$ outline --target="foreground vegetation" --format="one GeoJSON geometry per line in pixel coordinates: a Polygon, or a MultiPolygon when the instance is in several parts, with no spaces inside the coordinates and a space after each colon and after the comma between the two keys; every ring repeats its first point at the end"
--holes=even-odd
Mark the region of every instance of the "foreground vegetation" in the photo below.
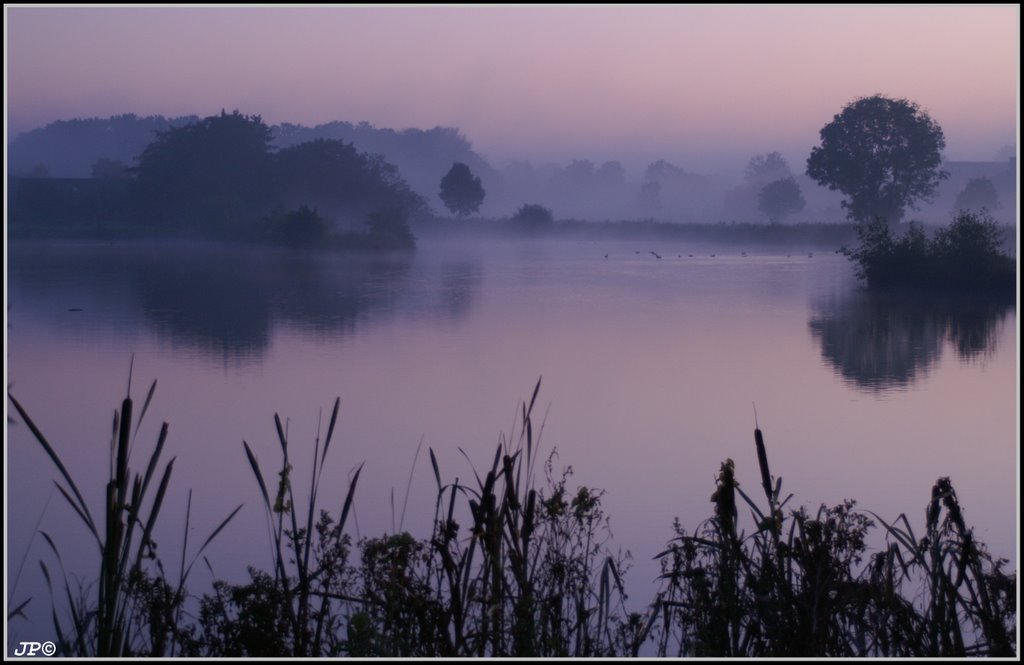
{"type": "Polygon", "coordinates": [[[142,474],[129,468],[135,438],[157,383],[152,383],[137,419],[129,392],[115,418],[104,510],[98,522],[59,455],[14,396],[10,402],[58,470],[60,492],[91,533],[99,552],[98,583],[73,591],[54,540],[42,533],[62,571],[62,580],[40,561],[51,592],[52,619],[60,653],[67,656],[419,656],[636,656],[647,650],[662,656],[1014,656],[1016,648],[1016,578],[973,537],[948,477],[939,479],[931,490],[924,533],[918,538],[905,514],[890,522],[849,502],[812,511],[786,508],[781,479],[771,474],[763,432],[755,426],[754,441],[764,498],[748,495],[736,482],[734,461],[723,461],[715,484],[713,515],[691,532],[677,522],[661,560],[661,585],[645,611],[628,612],[622,574],[628,562],[610,552],[600,490],[570,486],[571,475],[540,459],[533,418],[540,382],[522,408],[517,432],[500,441],[492,461],[468,483],[445,479],[432,450],[428,451],[437,489],[432,533],[419,539],[406,532],[354,542],[346,530],[362,466],[353,472],[339,512],[322,509],[317,496],[340,409],[336,399],[324,439],[312,442],[313,472],[306,485],[291,475],[295,449],[275,414],[281,456],[275,482],[243,441],[270,533],[273,570],[249,569],[249,580],[238,585],[218,580],[201,597],[190,594],[186,584],[194,562],[240,509],[232,511],[189,558],[187,541],[181,544],[178,576],[157,550],[151,538],[172,473],[173,459],[157,474],[169,427],[165,422],[142,474]],[[885,532],[886,548],[870,553],[866,539],[878,523],[885,532]],[[740,527],[739,512],[745,505],[755,520],[750,532],[740,527]]]}

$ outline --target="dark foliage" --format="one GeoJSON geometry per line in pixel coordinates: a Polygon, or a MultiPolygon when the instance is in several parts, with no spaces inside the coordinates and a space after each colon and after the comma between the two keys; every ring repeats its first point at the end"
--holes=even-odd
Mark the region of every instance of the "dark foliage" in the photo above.
{"type": "Polygon", "coordinates": [[[409,250],[415,247],[416,238],[411,232],[406,215],[403,210],[396,208],[390,208],[370,213],[366,221],[368,246],[373,249],[409,250]]]}
{"type": "Polygon", "coordinates": [[[485,197],[485,191],[479,177],[474,176],[467,164],[456,162],[441,180],[439,195],[447,208],[453,213],[461,217],[468,215],[478,210],[485,197]]]}
{"type": "Polygon", "coordinates": [[[38,236],[85,237],[130,237],[138,233],[134,220],[134,209],[132,205],[132,181],[124,178],[15,178],[10,183],[11,196],[8,202],[8,218],[11,233],[38,236]]]}
{"type": "Polygon", "coordinates": [[[58,235],[123,237],[188,235],[227,240],[266,242],[291,246],[346,246],[345,236],[359,237],[353,245],[370,248],[406,248],[412,245],[412,234],[401,233],[402,224],[383,224],[368,234],[335,232],[335,224],[387,209],[403,217],[426,212],[424,199],[410,190],[395,168],[378,156],[360,153],[343,141],[322,139],[272,152],[269,130],[259,116],[225,113],[164,130],[140,154],[138,168],[128,168],[121,162],[106,158],[94,162],[92,179],[22,179],[15,181],[12,214],[19,232],[29,235],[58,235]]]}
{"type": "Polygon", "coordinates": [[[949,478],[938,479],[928,506],[925,537],[918,540],[904,514],[891,523],[848,500],[831,508],[822,505],[813,515],[801,507],[786,516],[782,509],[792,496],[781,499],[782,480],[770,475],[762,432],[755,428],[755,439],[766,502],[761,504],[740,488],[731,459],[723,462],[712,499],[716,512],[691,535],[676,523],[677,536],[661,554],[663,586],[651,611],[659,620],[653,632],[660,655],[748,658],[840,657],[1005,656],[1014,655],[1016,575],[1003,573],[1006,560],[992,558],[966,525],[949,478]],[[866,537],[878,521],[887,534],[887,548],[869,555],[866,537]],[[750,509],[755,524],[749,535],[738,526],[737,507],[740,500],[750,509]]]}
{"type": "Polygon", "coordinates": [[[268,215],[262,218],[261,222],[263,227],[260,232],[264,239],[272,243],[297,247],[306,247],[315,246],[323,242],[328,232],[328,224],[325,218],[320,215],[318,211],[302,204],[296,210],[286,211],[282,208],[277,208],[268,215]]]}
{"type": "Polygon", "coordinates": [[[794,178],[789,177],[772,181],[762,187],[758,196],[758,205],[761,212],[768,216],[772,223],[781,223],[785,217],[803,210],[806,204],[799,187],[794,178]]]}
{"type": "Polygon", "coordinates": [[[911,223],[903,236],[896,236],[881,217],[857,226],[860,246],[845,253],[857,264],[857,273],[871,288],[903,287],[1014,290],[1016,281],[1015,261],[1001,251],[1001,233],[996,223],[986,214],[961,211],[949,226],[938,229],[930,240],[919,224],[911,223]]]}
{"type": "Polygon", "coordinates": [[[140,212],[147,222],[161,228],[207,233],[234,228],[268,210],[272,201],[271,190],[273,179],[269,129],[259,116],[245,116],[236,111],[231,114],[223,112],[218,116],[212,116],[197,122],[163,132],[140,154],[137,172],[137,189],[140,212]]]}
{"type": "Polygon", "coordinates": [[[823,186],[843,192],[847,197],[842,203],[851,219],[862,223],[879,217],[891,225],[897,224],[903,217],[905,208],[920,200],[927,200],[946,175],[940,168],[945,141],[941,127],[915,104],[905,99],[892,99],[879,95],[852,101],[820,131],[821,145],[813,148],[807,162],[807,174],[823,186]]]}
{"type": "Polygon", "coordinates": [[[454,162],[464,163],[485,182],[495,177],[495,172],[481,156],[474,152],[469,141],[456,127],[435,127],[427,130],[412,128],[397,130],[375,126],[367,122],[353,123],[334,121],[313,127],[285,123],[271,127],[275,145],[282,149],[318,139],[333,139],[352,144],[361,152],[374,155],[381,155],[390,163],[395,165],[415,192],[429,199],[436,194],[439,177],[446,172],[454,162]]]}
{"type": "Polygon", "coordinates": [[[364,154],[357,151],[353,145],[340,140],[317,139],[280,150],[274,157],[274,183],[279,197],[287,205],[305,204],[343,216],[360,217],[375,209],[386,207],[395,207],[410,213],[421,212],[426,205],[420,196],[411,191],[394,166],[386,162],[381,156],[364,154]]]}
{"type": "Polygon", "coordinates": [[[552,226],[554,219],[552,211],[538,204],[525,204],[518,209],[512,216],[512,221],[517,225],[530,230],[536,230],[552,226]]]}
{"type": "MultiPolygon", "coordinates": [[[[172,468],[168,462],[148,519],[137,509],[154,473],[167,428],[165,424],[144,479],[137,474],[128,494],[127,448],[132,422],[130,397],[123,403],[107,493],[106,540],[102,539],[77,486],[55,452],[16,400],[10,399],[60,472],[62,494],[94,534],[102,559],[99,595],[76,602],[64,577],[72,624],[64,628],[53,611],[60,655],[234,657],[567,657],[636,656],[648,642],[660,656],[739,657],[918,657],[1015,656],[1017,575],[1004,572],[1007,561],[993,558],[968,526],[950,479],[937,480],[926,508],[924,537],[918,539],[904,514],[891,523],[849,501],[814,511],[786,509],[781,479],[771,474],[763,432],[755,426],[754,439],[763,501],[742,491],[731,459],[722,463],[712,497],[713,515],[690,534],[678,524],[666,550],[656,556],[662,563],[661,589],[645,612],[626,613],[622,572],[628,560],[608,552],[608,520],[601,508],[602,492],[587,487],[569,488],[570,469],[556,476],[553,454],[544,467],[547,486],[534,487],[537,453],[532,416],[540,383],[524,405],[516,445],[502,440],[483,478],[473,469],[475,483],[444,482],[433,449],[429,453],[437,489],[432,536],[419,540],[405,531],[360,541],[356,562],[345,528],[362,466],[355,468],[337,519],[319,508],[317,495],[339,410],[336,399],[325,438],[314,441],[312,473],[305,492],[295,491],[287,436],[279,416],[274,418],[282,459],[275,483],[269,484],[252,449],[243,441],[245,456],[256,479],[270,535],[273,572],[249,569],[249,580],[238,585],[216,580],[193,619],[183,611],[189,567],[183,566],[177,585],[168,581],[150,535],[172,468]],[[877,522],[885,529],[886,547],[871,554],[866,539],[877,522]],[[741,502],[751,511],[752,527],[740,518],[741,502]],[[138,542],[131,534],[146,521],[138,542]]],[[[206,540],[192,561],[232,518],[234,512],[206,540]]],[[[46,537],[59,563],[60,550],[46,537]]]]}

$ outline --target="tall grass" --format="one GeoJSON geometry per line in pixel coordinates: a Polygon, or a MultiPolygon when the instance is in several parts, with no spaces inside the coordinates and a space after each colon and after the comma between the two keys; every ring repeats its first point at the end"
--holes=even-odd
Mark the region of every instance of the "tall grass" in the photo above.
{"type": "Polygon", "coordinates": [[[173,650],[178,626],[181,622],[185,583],[193,564],[210,542],[238,512],[240,505],[217,527],[186,566],[185,559],[187,540],[183,541],[180,573],[176,586],[168,582],[153,536],[173,470],[174,457],[162,469],[154,496],[150,492],[168,434],[168,423],[163,423],[143,474],[133,473],[130,462],[138,431],[155,392],[156,380],[150,387],[132,430],[133,405],[130,373],[128,391],[113,419],[108,480],[105,486],[101,521],[95,520],[89,505],[56,449],[35,424],[21,404],[9,393],[9,400],[58,471],[56,487],[92,537],[99,556],[98,584],[94,593],[81,587],[74,594],[56,541],[47,532],[40,532],[60,567],[63,596],[71,619],[70,627],[61,621],[54,602],[54,578],[45,562],[39,562],[51,596],[51,615],[60,653],[67,655],[105,657],[148,655],[157,656],[173,650]]]}
{"type": "Polygon", "coordinates": [[[677,536],[658,557],[662,562],[662,586],[653,605],[659,620],[655,630],[658,654],[743,657],[830,657],[1011,656],[1015,654],[1016,576],[1002,571],[1007,561],[993,559],[966,526],[949,478],[938,480],[927,508],[926,536],[918,541],[905,514],[891,525],[873,513],[857,509],[854,500],[832,507],[821,506],[813,515],[804,508],[782,513],[781,481],[770,474],[763,434],[755,427],[755,444],[765,497],[764,508],[740,489],[731,459],[722,464],[713,500],[716,513],[691,535],[676,523],[677,536]],[[873,517],[885,527],[887,548],[869,555],[866,536],[874,526],[873,517]],[[737,528],[736,495],[749,507],[754,526],[749,534],[737,528]]]}
{"type": "Polygon", "coordinates": [[[240,656],[287,656],[336,655],[340,650],[337,634],[342,624],[336,605],[337,601],[358,601],[346,593],[345,577],[351,541],[343,532],[350,513],[362,465],[355,469],[337,519],[319,506],[319,491],[340,408],[340,399],[336,399],[322,444],[318,433],[313,445],[312,468],[305,502],[296,501],[288,439],[279,414],[273,416],[281,457],[276,488],[272,496],[256,456],[247,442],[243,441],[244,453],[257,482],[270,535],[273,572],[269,575],[251,568],[249,584],[234,587],[219,581],[215,583],[214,594],[203,599],[201,610],[201,632],[189,647],[193,655],[240,656]]]}
{"type": "Polygon", "coordinates": [[[502,440],[482,480],[474,468],[474,484],[443,483],[436,455],[430,451],[437,491],[433,536],[429,543],[427,563],[432,599],[441,614],[442,655],[485,656],[605,656],[621,651],[622,601],[625,595],[620,574],[625,561],[607,549],[607,521],[600,507],[601,493],[586,487],[568,489],[569,470],[557,476],[552,455],[544,466],[546,486],[538,488],[536,480],[539,447],[534,437],[533,412],[540,386],[538,381],[528,405],[523,403],[519,434],[514,443],[502,440]],[[462,502],[468,510],[468,534],[456,520],[456,508],[462,502]]]}
{"type": "MultiPolygon", "coordinates": [[[[131,474],[132,400],[126,397],[115,417],[103,520],[97,522],[59,455],[12,396],[11,401],[58,471],[60,492],[94,538],[100,554],[96,592],[73,592],[53,538],[42,533],[62,570],[63,588],[52,596],[54,626],[62,655],[236,657],[496,657],[606,656],[829,657],[1012,656],[1016,654],[1016,578],[974,538],[949,479],[938,479],[927,505],[924,535],[919,540],[905,514],[890,523],[850,501],[812,511],[787,508],[792,495],[783,496],[781,477],[773,476],[764,435],[755,422],[754,445],[763,497],[748,495],[739,485],[733,460],[721,463],[712,500],[714,513],[691,534],[676,520],[673,537],[661,554],[660,586],[646,610],[628,612],[623,577],[630,560],[611,551],[609,522],[601,507],[602,491],[571,484],[571,468],[559,469],[554,451],[542,459],[534,413],[540,387],[539,380],[508,438],[502,437],[480,472],[466,456],[472,481],[447,480],[433,448],[428,450],[437,491],[430,535],[419,539],[404,530],[354,541],[347,532],[362,464],[352,469],[343,503],[334,513],[320,507],[319,492],[341,405],[336,399],[325,437],[313,440],[312,471],[304,483],[294,475],[292,448],[278,414],[273,419],[280,457],[276,482],[269,482],[251,446],[243,441],[243,452],[256,482],[268,528],[272,571],[250,567],[248,581],[236,585],[219,580],[200,599],[196,617],[184,610],[186,580],[198,556],[239,510],[231,512],[186,564],[187,538],[183,540],[178,580],[169,581],[151,538],[170,481],[173,459],[157,472],[168,428],[165,423],[143,474],[131,474]],[[886,546],[871,552],[867,540],[877,521],[886,546]],[[55,595],[61,595],[70,626],[59,620],[55,595]],[[159,475],[154,497],[148,491],[159,475]]],[[[153,383],[139,417],[140,421],[154,393],[153,383]]],[[[48,585],[55,582],[48,566],[42,563],[48,585]]]]}

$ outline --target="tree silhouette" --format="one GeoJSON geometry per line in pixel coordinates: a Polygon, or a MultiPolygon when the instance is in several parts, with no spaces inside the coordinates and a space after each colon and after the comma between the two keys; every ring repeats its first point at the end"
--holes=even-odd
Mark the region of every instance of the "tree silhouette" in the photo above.
{"type": "Polygon", "coordinates": [[[893,287],[915,287],[931,290],[953,289],[995,293],[1013,293],[1016,282],[1015,259],[1002,252],[1002,233],[995,221],[986,214],[964,210],[959,213],[948,227],[939,227],[930,241],[919,223],[911,222],[903,236],[895,235],[884,219],[877,217],[856,226],[860,244],[857,248],[845,250],[846,255],[857,264],[856,274],[866,281],[869,288],[878,290],[893,287]]]}
{"type": "Polygon", "coordinates": [[[758,209],[767,216],[772,223],[780,223],[788,215],[799,212],[805,207],[805,202],[799,187],[794,178],[788,177],[768,183],[760,190],[758,197],[758,209]]]}
{"type": "Polygon", "coordinates": [[[554,219],[552,211],[542,205],[536,204],[525,204],[518,209],[514,214],[512,218],[513,222],[527,229],[537,229],[547,227],[553,224],[554,219]]]}
{"type": "Polygon", "coordinates": [[[440,183],[440,197],[448,209],[453,213],[462,217],[477,211],[484,200],[485,192],[479,177],[474,176],[467,165],[457,161],[442,179],[440,183]]]}
{"type": "Polygon", "coordinates": [[[378,155],[369,155],[358,152],[352,144],[341,140],[317,139],[282,149],[274,156],[274,186],[287,205],[315,205],[329,212],[341,212],[359,216],[382,207],[396,207],[408,212],[420,211],[425,205],[420,196],[412,192],[395,167],[378,155]]]}
{"type": "Polygon", "coordinates": [[[138,193],[145,217],[173,227],[209,230],[241,221],[264,212],[272,194],[270,187],[271,173],[270,131],[259,116],[245,116],[236,111],[229,115],[222,111],[220,115],[158,133],[157,138],[140,154],[137,172],[138,193]]]}
{"type": "Polygon", "coordinates": [[[761,155],[756,155],[751,158],[744,172],[744,178],[747,183],[754,185],[763,185],[792,176],[789,165],[779,152],[771,152],[761,155]]]}
{"type": "Polygon", "coordinates": [[[941,180],[949,175],[940,170],[945,140],[941,127],[915,104],[905,99],[891,99],[878,94],[853,101],[820,130],[821,145],[813,148],[807,162],[807,174],[822,185],[848,195],[842,204],[853,221],[864,222],[879,216],[893,226],[902,219],[905,207],[913,207],[916,200],[928,200],[941,180]]]}
{"type": "Polygon", "coordinates": [[[372,248],[385,249],[411,249],[415,248],[416,238],[412,233],[407,221],[405,212],[399,208],[388,208],[372,212],[368,216],[366,221],[368,241],[372,248]]]}
{"type": "Polygon", "coordinates": [[[969,180],[962,191],[957,195],[953,210],[970,210],[979,211],[983,209],[994,210],[998,208],[1000,204],[997,192],[991,180],[983,177],[969,180]]]}

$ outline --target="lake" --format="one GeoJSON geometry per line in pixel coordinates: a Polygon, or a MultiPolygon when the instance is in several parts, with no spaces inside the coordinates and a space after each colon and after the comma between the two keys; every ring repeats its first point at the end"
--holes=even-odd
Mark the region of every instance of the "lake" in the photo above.
{"type": "MultiPolygon", "coordinates": [[[[412,256],[380,256],[296,252],[197,244],[12,244],[8,250],[7,386],[54,445],[98,513],[108,472],[111,419],[129,385],[138,410],[153,379],[157,390],[139,432],[132,466],[143,466],[164,420],[171,426],[163,459],[177,458],[157,537],[176,574],[188,490],[193,490],[190,543],[199,544],[238,503],[245,507],[205,553],[217,576],[240,582],[247,564],[270,569],[270,549],[258,490],[241,445],[248,442],[272,478],[280,456],[273,416],[277,412],[287,427],[296,479],[308,477],[315,439],[325,428],[336,396],[342,406],[321,492],[322,505],[338,513],[351,471],[362,462],[352,534],[375,537],[399,527],[426,538],[434,512],[435,484],[426,449],[435,451],[444,480],[470,482],[476,469],[489,467],[500,438],[514,435],[520,408],[542,376],[535,414],[543,459],[555,450],[554,475],[571,466],[570,484],[602,489],[615,547],[633,554],[626,590],[637,607],[651,601],[658,568],[652,558],[671,537],[674,516],[691,531],[713,513],[710,499],[720,462],[734,459],[740,484],[753,496],[761,490],[753,437],[756,410],[773,475],[781,476],[792,507],[840,503],[845,497],[891,521],[904,511],[917,529],[936,478],[950,476],[976,535],[1016,570],[1018,445],[1016,308],[966,299],[878,297],[862,292],[847,259],[824,248],[794,250],[678,242],[497,239],[487,242],[424,240],[412,256]]],[[[48,639],[50,603],[37,560],[54,561],[37,528],[55,538],[69,571],[94,579],[97,559],[82,527],[52,483],[58,473],[18,419],[7,426],[8,592],[12,606],[31,596],[27,621],[11,621],[11,642],[48,639]]],[[[210,571],[198,565],[189,586],[196,594],[209,590],[210,571]]]]}

